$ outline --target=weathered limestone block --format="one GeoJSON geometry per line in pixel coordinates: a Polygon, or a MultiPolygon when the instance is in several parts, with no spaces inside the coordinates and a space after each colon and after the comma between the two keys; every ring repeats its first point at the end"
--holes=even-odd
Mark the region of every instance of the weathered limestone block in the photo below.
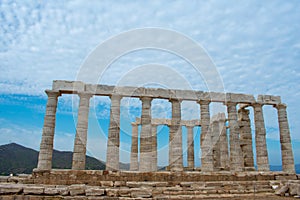
{"type": "Polygon", "coordinates": [[[64,196],[69,195],[69,187],[67,186],[61,185],[57,185],[56,187],[60,195],[64,196]]]}
{"type": "Polygon", "coordinates": [[[59,194],[59,189],[54,186],[50,185],[51,186],[45,186],[44,193],[44,194],[49,195],[55,195],[59,194]]]}
{"type": "Polygon", "coordinates": [[[84,184],[75,184],[70,186],[69,187],[69,191],[71,196],[81,195],[85,195],[85,193],[86,185],[84,184]]]}
{"type": "Polygon", "coordinates": [[[24,185],[23,189],[23,193],[26,194],[33,194],[37,195],[38,194],[42,194],[44,193],[44,189],[46,189],[42,186],[28,185],[24,185]]]}
{"type": "Polygon", "coordinates": [[[119,189],[118,194],[119,196],[124,197],[131,197],[131,189],[127,187],[123,187],[119,189]]]}
{"type": "Polygon", "coordinates": [[[103,188],[92,186],[87,186],[85,190],[85,191],[86,196],[100,196],[104,195],[105,190],[103,188]]]}
{"type": "Polygon", "coordinates": [[[85,89],[85,84],[83,82],[79,81],[70,81],[58,80],[54,80],[53,82],[52,89],[58,91],[62,91],[66,93],[79,92],[83,92],[85,89]]]}
{"type": "Polygon", "coordinates": [[[134,198],[148,198],[152,197],[152,191],[148,189],[142,189],[132,188],[131,191],[131,197],[134,198]]]}
{"type": "Polygon", "coordinates": [[[100,181],[102,187],[113,187],[114,184],[113,181],[100,181]]]}
{"type": "Polygon", "coordinates": [[[0,194],[15,194],[20,193],[23,189],[23,185],[19,184],[0,184],[0,194]]]}
{"type": "Polygon", "coordinates": [[[264,95],[258,95],[257,100],[258,103],[263,104],[272,105],[276,105],[281,103],[281,99],[280,96],[264,95]]]}
{"type": "Polygon", "coordinates": [[[119,190],[121,189],[117,188],[119,189],[115,188],[105,188],[105,192],[108,197],[118,197],[119,193],[119,190]]]}

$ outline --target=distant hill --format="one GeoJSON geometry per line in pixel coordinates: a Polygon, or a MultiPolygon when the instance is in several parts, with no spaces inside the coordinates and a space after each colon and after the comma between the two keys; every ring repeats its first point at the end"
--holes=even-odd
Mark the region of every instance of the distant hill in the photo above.
{"type": "MultiPolygon", "coordinates": [[[[31,174],[33,169],[37,167],[38,151],[25,147],[15,143],[9,143],[11,144],[1,145],[0,148],[0,175],[7,175],[11,173],[15,174],[19,174],[23,173],[27,174],[31,174]]],[[[61,151],[53,150],[53,162],[52,167],[56,169],[71,169],[72,163],[72,152],[65,151],[61,151]]],[[[97,160],[97,159],[86,155],[86,169],[95,170],[101,170],[105,169],[105,162],[97,160]]],[[[120,167],[123,169],[129,169],[129,164],[120,163],[120,167]]]]}

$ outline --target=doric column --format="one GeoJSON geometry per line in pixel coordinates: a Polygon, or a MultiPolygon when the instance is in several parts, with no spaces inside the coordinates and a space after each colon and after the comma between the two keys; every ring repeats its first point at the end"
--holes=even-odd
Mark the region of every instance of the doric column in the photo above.
{"type": "Polygon", "coordinates": [[[138,124],[134,122],[130,124],[132,124],[132,144],[131,149],[130,166],[130,170],[133,171],[138,171],[138,124]]]}
{"type": "Polygon", "coordinates": [[[286,107],[288,107],[284,104],[279,104],[276,106],[278,113],[278,118],[280,133],[280,138],[282,158],[282,169],[284,172],[295,173],[294,160],[292,149],[291,142],[289,127],[289,123],[288,123],[286,107]]]}
{"type": "Polygon", "coordinates": [[[108,135],[107,148],[106,169],[107,170],[119,170],[119,156],[120,136],[120,102],[122,97],[119,95],[114,95],[114,94],[110,97],[111,99],[110,120],[109,131],[108,135]]]}
{"type": "Polygon", "coordinates": [[[144,172],[147,171],[151,171],[152,169],[152,164],[151,166],[152,158],[152,139],[151,134],[152,136],[151,127],[151,104],[152,98],[148,97],[142,97],[141,99],[142,101],[142,105],[141,126],[140,146],[140,165],[139,170],[144,172]]]}
{"type": "Polygon", "coordinates": [[[200,142],[202,155],[201,158],[201,170],[204,171],[212,171],[213,169],[213,164],[212,145],[210,129],[210,114],[209,107],[210,101],[204,101],[200,100],[199,102],[200,106],[201,126],[201,133],[200,142]]]}
{"type": "Polygon", "coordinates": [[[256,159],[257,167],[258,171],[269,171],[269,166],[267,149],[266,138],[266,133],[263,114],[262,104],[256,103],[252,105],[254,109],[255,130],[256,153],[256,159]]]}
{"type": "Polygon", "coordinates": [[[182,148],[182,129],[180,124],[181,120],[181,101],[177,99],[171,99],[170,101],[172,104],[172,116],[170,128],[169,147],[169,162],[170,170],[173,171],[182,171],[183,169],[182,148]]]}
{"type": "Polygon", "coordinates": [[[152,124],[152,129],[151,127],[152,135],[152,159],[153,159],[151,163],[152,163],[152,171],[157,171],[157,125],[152,124]]]}
{"type": "Polygon", "coordinates": [[[75,170],[84,170],[85,168],[86,158],[86,154],[87,134],[88,125],[89,105],[90,99],[92,95],[87,93],[79,93],[80,100],[79,104],[78,115],[77,123],[75,140],[74,145],[73,157],[72,164],[72,169],[75,170]]]}
{"type": "Polygon", "coordinates": [[[228,118],[230,134],[230,170],[233,171],[242,171],[243,169],[243,162],[241,149],[239,139],[238,125],[237,118],[237,114],[236,103],[228,102],[227,105],[228,118]]]}
{"type": "Polygon", "coordinates": [[[220,164],[222,169],[227,170],[229,169],[229,159],[228,142],[227,133],[226,120],[224,115],[224,118],[220,119],[219,122],[219,130],[221,130],[220,141],[220,164]]]}
{"type": "Polygon", "coordinates": [[[249,110],[248,110],[244,108],[240,108],[238,111],[238,121],[240,133],[240,143],[242,150],[244,160],[244,164],[245,170],[254,170],[254,159],[253,155],[252,138],[251,124],[249,116],[249,110]]]}
{"type": "Polygon", "coordinates": [[[213,163],[214,169],[212,170],[216,171],[220,170],[221,165],[220,160],[220,139],[219,122],[220,121],[216,120],[211,123],[212,135],[211,133],[212,137],[213,158],[213,163]]]}
{"type": "Polygon", "coordinates": [[[187,128],[187,135],[188,155],[187,153],[188,167],[189,169],[193,169],[194,167],[194,141],[193,130],[194,126],[190,126],[188,125],[186,126],[187,128]]]}
{"type": "Polygon", "coordinates": [[[37,165],[38,170],[51,170],[52,166],[53,143],[54,140],[55,124],[57,106],[58,96],[60,96],[60,92],[56,91],[47,90],[45,91],[48,96],[46,111],[44,119],[44,124],[42,138],[40,146],[40,149],[38,161],[38,167],[37,165]]]}

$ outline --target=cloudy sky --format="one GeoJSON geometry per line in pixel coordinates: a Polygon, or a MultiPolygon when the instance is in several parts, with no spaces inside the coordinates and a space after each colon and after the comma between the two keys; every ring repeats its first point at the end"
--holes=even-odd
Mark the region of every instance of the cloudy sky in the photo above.
{"type": "MultiPolygon", "coordinates": [[[[221,83],[223,91],[256,95],[261,94],[281,95],[283,102],[288,105],[288,114],[296,163],[300,163],[300,126],[299,122],[300,78],[300,4],[299,0],[283,1],[188,1],[88,1],[34,1],[17,1],[1,0],[0,6],[0,144],[15,142],[35,149],[39,149],[47,97],[43,90],[51,88],[52,80],[79,80],[81,69],[90,54],[100,45],[122,33],[137,29],[150,28],[158,28],[171,31],[181,35],[198,44],[214,66],[209,72],[215,71],[218,75],[208,81],[203,77],[204,71],[197,74],[192,64],[186,61],[184,56],[160,49],[141,49],[129,52],[115,59],[97,79],[97,83],[113,85],[122,84],[163,87],[168,88],[189,88],[206,91],[221,83]]],[[[89,121],[88,153],[105,161],[105,151],[109,113],[109,98],[99,97],[92,99],[89,121]]],[[[72,150],[75,130],[78,98],[66,95],[59,98],[55,144],[55,148],[62,150],[72,150]]],[[[131,126],[129,122],[140,115],[141,102],[136,99],[123,99],[122,104],[121,133],[121,160],[127,163],[129,158],[131,126]]],[[[270,106],[264,106],[270,164],[280,164],[280,146],[276,110],[270,106]]],[[[168,128],[160,126],[158,137],[162,140],[159,144],[159,164],[166,164],[167,144],[166,136],[168,128]]],[[[170,103],[160,100],[154,100],[152,109],[154,117],[170,117],[170,103]]],[[[182,114],[184,119],[193,119],[199,117],[199,107],[193,102],[183,102],[182,114]]],[[[124,43],[110,47],[114,49],[120,49],[124,43]]],[[[89,75],[99,74],[96,67],[89,75]]],[[[195,139],[199,139],[199,130],[195,130],[195,139]]],[[[178,44],[178,40],[174,40],[174,45],[178,44]]]]}

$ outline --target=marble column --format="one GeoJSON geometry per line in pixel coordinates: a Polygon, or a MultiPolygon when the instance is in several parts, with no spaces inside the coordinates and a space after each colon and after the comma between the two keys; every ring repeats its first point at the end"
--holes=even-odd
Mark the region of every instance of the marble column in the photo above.
{"type": "Polygon", "coordinates": [[[278,118],[280,133],[281,152],[282,154],[282,169],[284,172],[295,173],[294,160],[292,149],[290,133],[288,120],[287,117],[286,105],[284,104],[279,104],[276,106],[278,114],[278,118]]]}
{"type": "Polygon", "coordinates": [[[188,125],[186,126],[187,130],[187,140],[188,150],[187,154],[188,166],[189,169],[193,169],[194,167],[194,137],[193,130],[194,126],[190,126],[188,125]]]}
{"type": "Polygon", "coordinates": [[[73,170],[85,170],[86,156],[87,134],[88,126],[89,105],[89,104],[91,96],[93,95],[86,93],[79,93],[80,100],[79,104],[78,115],[76,131],[73,154],[72,167],[73,170]]]}
{"type": "Polygon", "coordinates": [[[256,153],[256,157],[257,169],[259,171],[269,171],[269,166],[267,149],[266,138],[266,133],[262,106],[264,105],[257,103],[256,103],[252,105],[254,109],[255,130],[256,153]]]}
{"type": "Polygon", "coordinates": [[[119,156],[120,136],[120,102],[122,97],[119,95],[114,94],[110,96],[111,102],[110,117],[110,121],[108,137],[107,146],[106,169],[107,170],[119,170],[119,156]]]}
{"type": "Polygon", "coordinates": [[[227,105],[228,118],[230,134],[230,170],[233,171],[243,171],[243,163],[241,147],[240,147],[238,122],[237,121],[237,111],[236,107],[237,103],[228,102],[227,105]]]}
{"type": "Polygon", "coordinates": [[[212,133],[212,138],[213,158],[213,163],[214,169],[212,170],[216,171],[220,170],[221,165],[220,160],[220,137],[219,122],[220,121],[216,120],[211,123],[212,133]]]}
{"type": "Polygon", "coordinates": [[[130,171],[138,171],[138,124],[134,122],[130,124],[132,124],[132,140],[131,149],[130,166],[130,171]]]}
{"type": "Polygon", "coordinates": [[[51,170],[52,168],[52,161],[53,147],[54,137],[55,127],[56,115],[58,96],[60,96],[60,92],[56,91],[47,90],[45,91],[48,96],[46,111],[44,119],[44,124],[42,138],[40,146],[40,149],[38,161],[38,167],[37,165],[38,170],[51,170]]]}
{"type": "Polygon", "coordinates": [[[210,112],[209,107],[210,101],[201,101],[203,100],[199,101],[200,107],[201,127],[201,135],[200,139],[201,151],[202,154],[201,159],[201,170],[204,171],[213,171],[213,164],[212,145],[211,135],[210,122],[210,112]]]}
{"type": "Polygon", "coordinates": [[[252,137],[251,124],[249,116],[249,110],[248,110],[244,108],[240,108],[238,111],[238,121],[240,133],[240,143],[242,150],[244,160],[244,164],[245,170],[247,170],[251,171],[255,170],[254,165],[254,160],[252,142],[252,137]]]}
{"type": "Polygon", "coordinates": [[[140,165],[139,170],[143,172],[151,171],[152,169],[152,164],[151,166],[152,158],[152,145],[151,118],[151,104],[152,98],[148,97],[143,97],[141,98],[142,102],[142,105],[141,126],[140,146],[140,165]]]}
{"type": "Polygon", "coordinates": [[[221,169],[225,170],[229,170],[229,156],[228,145],[227,130],[225,117],[219,120],[219,130],[221,130],[220,141],[220,165],[221,169]]]}
{"type": "Polygon", "coordinates": [[[152,129],[151,127],[152,135],[152,160],[151,165],[152,163],[152,171],[157,171],[157,125],[152,124],[152,129]]]}
{"type": "Polygon", "coordinates": [[[172,104],[172,115],[171,124],[169,129],[170,134],[169,145],[169,162],[170,170],[173,171],[182,171],[183,169],[183,161],[182,157],[183,153],[182,152],[182,129],[180,124],[181,122],[181,101],[177,99],[171,99],[170,101],[172,104]]]}

